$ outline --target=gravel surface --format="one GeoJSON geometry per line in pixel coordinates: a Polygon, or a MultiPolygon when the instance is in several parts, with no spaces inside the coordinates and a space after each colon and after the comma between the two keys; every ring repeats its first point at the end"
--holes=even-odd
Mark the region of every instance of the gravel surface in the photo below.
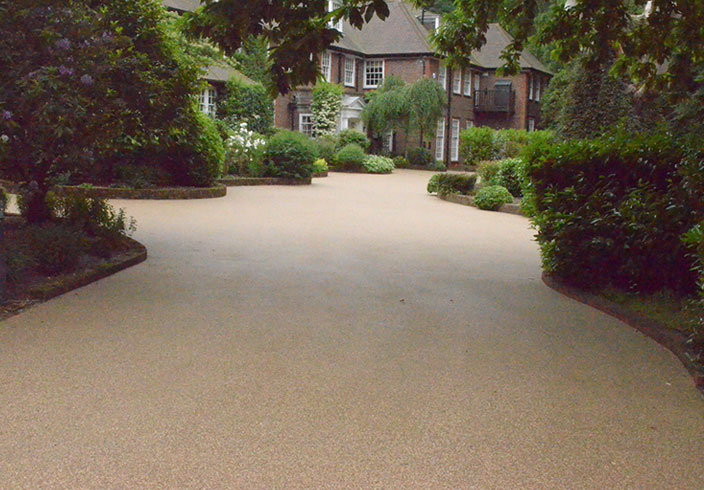
{"type": "Polygon", "coordinates": [[[138,219],[136,239],[149,247],[149,261],[0,322],[0,488],[182,488],[305,489],[315,488],[580,489],[704,489],[704,402],[675,356],[623,323],[558,294],[542,284],[538,250],[525,217],[488,212],[444,202],[425,193],[429,172],[397,171],[387,176],[334,174],[307,187],[256,187],[231,189],[225,199],[179,202],[114,202],[138,219]]]}

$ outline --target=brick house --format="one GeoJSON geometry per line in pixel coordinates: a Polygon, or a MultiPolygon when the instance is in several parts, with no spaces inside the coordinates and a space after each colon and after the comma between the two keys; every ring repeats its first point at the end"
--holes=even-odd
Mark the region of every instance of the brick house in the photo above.
{"type": "MultiPolygon", "coordinates": [[[[438,15],[417,10],[402,0],[388,0],[390,15],[384,22],[375,17],[359,31],[344,21],[334,26],[343,32],[342,39],[330,47],[320,58],[322,75],[329,82],[341,84],[345,89],[342,112],[337,130],[352,129],[365,131],[361,118],[365,93],[378,88],[386,77],[396,76],[410,84],[422,78],[431,78],[438,81],[448,93],[446,116],[438,122],[435,138],[426,138],[425,146],[441,161],[450,166],[459,164],[459,132],[474,125],[532,130],[539,125],[541,95],[549,81],[551,74],[541,62],[527,51],[520,58],[521,73],[512,77],[496,77],[496,69],[502,65],[501,52],[511,41],[510,35],[497,24],[492,24],[486,34],[487,44],[472,56],[463,69],[453,70],[444,66],[442,59],[434,51],[428,41],[428,35],[439,23],[438,15]]],[[[312,124],[310,109],[312,86],[297,88],[287,95],[278,97],[275,106],[275,126],[311,134],[312,124]]],[[[406,142],[401,134],[388,134],[384,139],[385,150],[394,153],[402,153],[408,148],[418,145],[418,141],[406,142]]],[[[330,1],[330,9],[337,7],[338,2],[330,1]]]]}

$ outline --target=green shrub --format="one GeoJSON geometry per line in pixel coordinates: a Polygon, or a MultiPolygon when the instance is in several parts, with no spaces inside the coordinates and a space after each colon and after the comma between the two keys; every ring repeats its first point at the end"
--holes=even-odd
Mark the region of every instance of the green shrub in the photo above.
{"type": "Polygon", "coordinates": [[[504,204],[513,203],[513,198],[510,193],[505,187],[497,185],[491,185],[486,187],[483,187],[477,191],[474,201],[476,206],[480,209],[496,211],[504,204]]]}
{"type": "Polygon", "coordinates": [[[473,192],[476,182],[476,174],[437,174],[432,176],[427,186],[428,193],[449,194],[460,194],[467,195],[473,192]]]}
{"type": "Polygon", "coordinates": [[[86,236],[74,227],[67,224],[51,223],[43,223],[45,224],[27,227],[25,237],[29,248],[32,252],[33,259],[39,271],[46,274],[56,274],[73,270],[80,263],[81,257],[86,251],[88,247],[86,236]]]}
{"type": "Polygon", "coordinates": [[[368,155],[363,162],[363,167],[365,171],[369,173],[380,174],[386,174],[391,173],[394,169],[394,163],[392,159],[386,157],[375,155],[368,155]]]}
{"type": "Polygon", "coordinates": [[[140,189],[156,187],[169,187],[173,182],[171,175],[165,170],[160,167],[147,165],[131,164],[122,164],[115,167],[115,179],[116,183],[123,184],[131,188],[140,189]]]}
{"type": "Polygon", "coordinates": [[[352,143],[345,146],[335,154],[335,159],[336,167],[338,167],[342,170],[349,171],[362,171],[362,168],[366,155],[362,147],[357,144],[352,143]]]}
{"type": "Polygon", "coordinates": [[[509,158],[514,158],[519,156],[522,150],[529,142],[529,132],[525,130],[507,129],[495,131],[494,140],[494,146],[496,150],[497,157],[502,159],[509,158]]]}
{"type": "Polygon", "coordinates": [[[273,111],[272,107],[273,101],[270,95],[262,85],[258,84],[252,85],[234,77],[226,83],[226,89],[218,101],[217,108],[217,116],[225,122],[230,129],[238,131],[242,123],[246,123],[248,129],[260,134],[270,134],[273,126],[273,111]]]}
{"type": "Polygon", "coordinates": [[[353,130],[343,130],[338,134],[337,139],[337,144],[336,149],[339,150],[350,144],[357,144],[366,152],[368,151],[370,146],[370,142],[366,135],[360,132],[353,130]]]}
{"type": "Polygon", "coordinates": [[[256,177],[262,176],[264,172],[263,161],[266,144],[266,140],[262,135],[250,130],[245,122],[242,122],[236,129],[232,130],[225,142],[226,150],[226,169],[229,174],[256,177]]]}
{"type": "Polygon", "coordinates": [[[460,156],[465,165],[476,165],[482,161],[494,160],[498,154],[498,148],[495,143],[495,131],[487,127],[473,127],[460,132],[460,156]]]}
{"type": "Polygon", "coordinates": [[[680,237],[704,219],[704,151],[684,148],[666,133],[642,134],[615,133],[595,140],[573,141],[553,145],[537,142],[526,149],[527,174],[531,182],[528,199],[541,250],[544,270],[578,286],[599,288],[611,285],[626,290],[651,292],[666,288],[676,291],[685,292],[695,290],[697,277],[692,256],[680,237]]]}
{"type": "Polygon", "coordinates": [[[404,157],[402,156],[397,156],[393,158],[393,161],[395,168],[408,168],[410,164],[409,165],[409,161],[404,157]]]}
{"type": "Polygon", "coordinates": [[[482,186],[499,185],[499,180],[498,176],[500,168],[498,161],[483,161],[479,163],[477,169],[477,173],[480,177],[482,186]]]}
{"type": "Polygon", "coordinates": [[[335,154],[337,151],[338,138],[334,135],[320,135],[314,140],[317,146],[318,156],[324,160],[329,163],[333,163],[334,161],[335,154]]]}
{"type": "Polygon", "coordinates": [[[317,157],[317,149],[315,143],[303,133],[281,130],[271,137],[266,147],[264,158],[266,162],[265,175],[276,177],[282,177],[298,179],[310,178],[312,171],[312,165],[317,157]]]}
{"type": "Polygon", "coordinates": [[[519,158],[508,158],[498,162],[498,184],[504,187],[515,197],[522,197],[523,193],[522,173],[523,161],[519,158]]]}
{"type": "Polygon", "coordinates": [[[421,147],[417,147],[419,148],[414,148],[408,151],[406,157],[410,165],[414,167],[422,167],[429,168],[436,163],[435,159],[429,150],[421,147]]]}
{"type": "Polygon", "coordinates": [[[313,163],[313,173],[316,174],[324,174],[328,172],[329,168],[327,163],[325,159],[321,158],[316,160],[313,163]]]}

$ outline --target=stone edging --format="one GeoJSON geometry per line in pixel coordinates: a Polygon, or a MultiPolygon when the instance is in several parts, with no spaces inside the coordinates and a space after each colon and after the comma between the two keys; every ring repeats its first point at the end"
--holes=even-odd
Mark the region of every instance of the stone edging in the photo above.
{"type": "Polygon", "coordinates": [[[542,280],[550,288],[570,298],[590,306],[622,321],[655,341],[673,353],[680,361],[692,376],[696,387],[704,394],[704,373],[698,370],[688,357],[686,347],[686,337],[681,333],[668,328],[659,322],[602,297],[570,286],[551,275],[543,272],[542,280]]]}
{"type": "MultiPolygon", "coordinates": [[[[442,200],[467,206],[475,206],[473,196],[457,194],[439,194],[436,195],[442,200]]],[[[521,210],[520,205],[516,204],[503,204],[497,211],[499,212],[524,216],[521,210]]]]}
{"type": "Polygon", "coordinates": [[[81,271],[61,275],[48,282],[29,288],[28,295],[35,300],[45,301],[73,290],[87,285],[145,261],[147,257],[147,249],[140,243],[130,238],[124,237],[130,246],[129,250],[95,266],[81,271]]]}
{"type": "MultiPolygon", "coordinates": [[[[150,188],[138,189],[111,187],[77,186],[56,186],[59,192],[69,195],[78,195],[92,198],[115,199],[156,200],[174,200],[205,199],[225,197],[227,190],[226,186],[219,183],[211,187],[202,188],[192,187],[150,188]]],[[[19,184],[4,180],[0,180],[0,184],[10,193],[17,193],[19,189],[19,184]]]]}
{"type": "Polygon", "coordinates": [[[267,177],[262,178],[248,177],[237,177],[229,176],[218,180],[219,183],[227,187],[240,186],[276,185],[287,185],[291,186],[306,185],[312,184],[312,178],[302,179],[281,178],[267,177]]]}

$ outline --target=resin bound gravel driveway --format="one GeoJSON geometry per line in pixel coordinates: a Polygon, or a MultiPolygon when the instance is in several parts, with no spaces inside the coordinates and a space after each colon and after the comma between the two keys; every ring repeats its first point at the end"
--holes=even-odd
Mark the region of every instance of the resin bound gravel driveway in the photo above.
{"type": "Polygon", "coordinates": [[[704,489],[704,402],[676,357],[623,323],[564,297],[541,284],[538,249],[526,219],[450,204],[424,194],[429,172],[398,171],[390,176],[334,174],[307,187],[232,188],[225,199],[176,202],[116,202],[139,220],[136,238],[149,247],[149,261],[0,323],[0,488],[193,488],[292,489],[302,488],[595,489],[704,489]]]}

